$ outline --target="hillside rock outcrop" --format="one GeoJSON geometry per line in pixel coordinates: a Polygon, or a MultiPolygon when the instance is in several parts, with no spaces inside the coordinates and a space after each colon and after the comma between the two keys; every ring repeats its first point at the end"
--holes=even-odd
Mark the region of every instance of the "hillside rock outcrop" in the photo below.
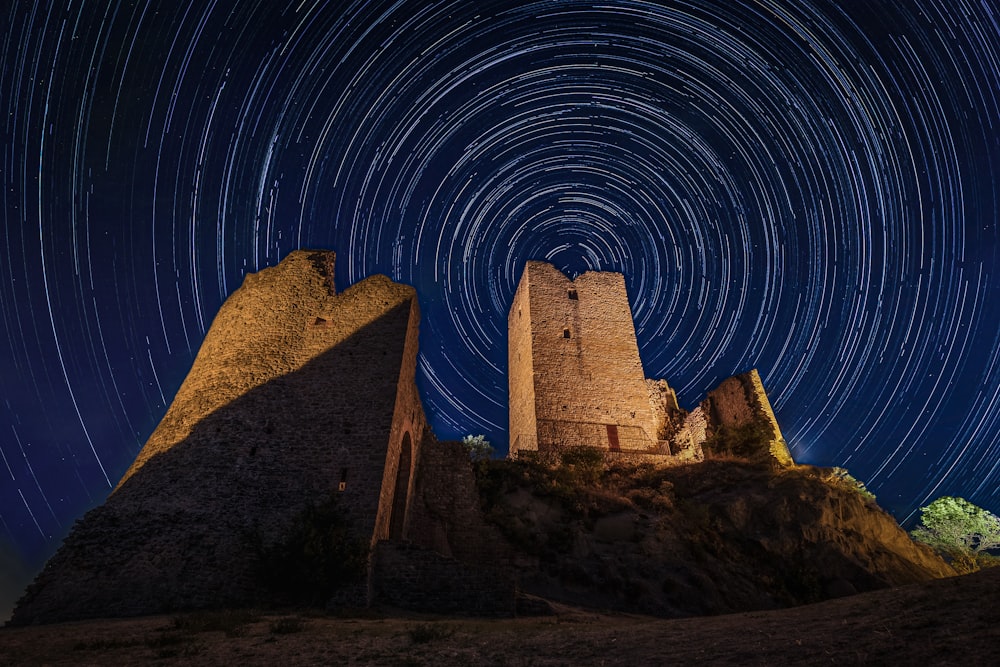
{"type": "Polygon", "coordinates": [[[854,593],[952,576],[955,572],[927,547],[913,542],[888,513],[829,470],[804,466],[789,468],[731,460],[708,460],[699,464],[659,468],[644,466],[585,472],[580,463],[548,469],[524,461],[499,464],[483,479],[482,492],[486,515],[508,539],[520,568],[520,590],[555,601],[665,616],[686,616],[787,607],[854,593]]]}

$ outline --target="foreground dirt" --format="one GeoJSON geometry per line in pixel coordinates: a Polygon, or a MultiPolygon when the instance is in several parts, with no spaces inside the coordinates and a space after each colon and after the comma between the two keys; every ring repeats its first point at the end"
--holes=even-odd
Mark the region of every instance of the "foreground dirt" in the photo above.
{"type": "Polygon", "coordinates": [[[291,614],[257,614],[229,612],[92,621],[0,630],[0,665],[51,664],[214,664],[466,665],[786,665],[809,664],[864,665],[931,665],[1000,664],[1000,567],[977,574],[863,594],[792,609],[673,620],[559,608],[556,616],[495,620],[403,616],[379,618],[337,618],[291,614]]]}

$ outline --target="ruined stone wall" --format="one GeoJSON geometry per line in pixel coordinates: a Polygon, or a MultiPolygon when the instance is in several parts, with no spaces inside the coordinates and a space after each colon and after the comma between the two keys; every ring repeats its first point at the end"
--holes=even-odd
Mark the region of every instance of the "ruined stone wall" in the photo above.
{"type": "Polygon", "coordinates": [[[709,438],[719,433],[721,428],[733,429],[751,425],[759,428],[765,437],[767,449],[762,455],[768,455],[781,465],[791,465],[793,461],[784,439],[757,371],[754,369],[749,372],[726,379],[715,389],[710,392],[700,406],[706,418],[707,434],[709,438]]]}
{"type": "Polygon", "coordinates": [[[508,550],[505,542],[493,526],[486,523],[480,509],[480,501],[471,461],[464,445],[459,442],[439,442],[430,434],[426,434],[415,476],[408,524],[405,539],[448,557],[472,564],[495,563],[505,559],[508,550]]]}
{"type": "Polygon", "coordinates": [[[267,382],[298,369],[314,356],[313,345],[306,342],[309,331],[309,314],[317,315],[334,299],[333,252],[300,252],[290,254],[279,266],[246,275],[242,286],[223,303],[205,337],[190,371],[179,389],[166,414],[118,483],[118,488],[151,458],[182,441],[203,418],[267,382]]]}
{"type": "Polygon", "coordinates": [[[674,435],[671,441],[671,449],[678,456],[690,461],[699,461],[704,458],[702,446],[706,439],[708,425],[704,410],[699,406],[686,415],[680,427],[674,435]]]}
{"type": "Polygon", "coordinates": [[[253,604],[263,595],[255,569],[261,548],[281,541],[290,524],[308,503],[321,503],[335,493],[361,539],[370,540],[390,522],[396,470],[387,473],[386,457],[397,457],[401,439],[409,427],[421,434],[423,418],[413,381],[418,313],[413,290],[381,276],[372,277],[335,296],[332,290],[333,253],[292,252],[280,265],[249,276],[220,310],[188,376],[165,417],[105,504],[89,512],[76,526],[16,608],[14,622],[50,622],[88,617],[156,613],[182,608],[253,604]]]}
{"type": "Polygon", "coordinates": [[[516,603],[515,582],[512,572],[483,563],[473,566],[414,544],[395,542],[381,542],[376,547],[373,560],[373,600],[375,604],[392,606],[422,612],[487,616],[514,616],[516,603]]]}
{"type": "Polygon", "coordinates": [[[413,473],[421,454],[424,434],[428,429],[415,380],[419,341],[418,336],[420,314],[416,298],[411,303],[396,390],[395,409],[390,430],[375,527],[372,537],[373,544],[379,540],[402,536],[405,532],[409,504],[411,500],[414,477],[413,473]],[[406,498],[396,498],[396,493],[406,493],[406,498]]]}
{"type": "Polygon", "coordinates": [[[514,611],[515,582],[512,571],[504,565],[511,557],[510,547],[494,526],[486,523],[482,514],[473,466],[465,446],[459,442],[438,442],[428,430],[422,440],[421,453],[414,472],[404,540],[383,541],[377,544],[372,564],[372,602],[419,611],[487,615],[512,615],[514,611]]]}
{"type": "Polygon", "coordinates": [[[657,380],[647,379],[646,381],[652,417],[656,427],[656,439],[661,440],[672,440],[677,432],[681,427],[686,416],[686,412],[679,407],[675,391],[669,385],[666,380],[661,379],[657,380]]]}
{"type": "MultiPolygon", "coordinates": [[[[531,420],[598,424],[637,428],[654,444],[656,439],[656,430],[637,346],[632,318],[623,276],[613,272],[588,272],[572,281],[549,263],[527,262],[511,315],[511,358],[519,371],[516,380],[512,374],[512,394],[527,395],[520,387],[533,377],[534,417],[525,416],[525,400],[519,399],[511,403],[511,430],[512,450],[516,455],[516,442],[522,434],[532,435],[531,420]],[[523,332],[530,329],[530,351],[524,348],[523,332]],[[525,354],[530,357],[532,376],[522,367],[525,354]]],[[[605,429],[604,439],[580,444],[608,448],[608,433],[605,429]]],[[[539,442],[540,446],[564,444],[556,442],[539,442]]]]}

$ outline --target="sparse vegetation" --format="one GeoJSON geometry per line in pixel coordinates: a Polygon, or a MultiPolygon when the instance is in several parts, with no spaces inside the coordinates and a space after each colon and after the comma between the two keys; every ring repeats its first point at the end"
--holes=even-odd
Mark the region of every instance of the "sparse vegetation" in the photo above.
{"type": "Polygon", "coordinates": [[[572,447],[561,452],[560,468],[568,478],[569,482],[579,486],[592,487],[598,484],[605,470],[604,458],[602,450],[590,447],[572,447]]]}
{"type": "Polygon", "coordinates": [[[837,467],[832,468],[833,478],[848,488],[857,492],[865,498],[872,501],[876,501],[876,496],[867,489],[864,483],[852,476],[846,469],[837,467]]]}
{"type": "Polygon", "coordinates": [[[989,554],[988,550],[1000,547],[1000,518],[988,511],[962,498],[945,496],[922,508],[921,525],[911,532],[914,539],[929,545],[951,561],[952,566],[961,573],[975,572],[984,567],[991,567],[999,560],[989,554]]]}
{"type": "Polygon", "coordinates": [[[144,641],[137,639],[129,639],[125,640],[119,639],[98,639],[87,641],[80,641],[73,645],[73,651],[102,651],[115,650],[123,648],[128,648],[142,644],[144,641]]]}
{"type": "Polygon", "coordinates": [[[486,440],[484,435],[474,435],[469,434],[462,438],[462,443],[468,451],[471,459],[474,463],[491,460],[495,451],[490,442],[486,440]]]}

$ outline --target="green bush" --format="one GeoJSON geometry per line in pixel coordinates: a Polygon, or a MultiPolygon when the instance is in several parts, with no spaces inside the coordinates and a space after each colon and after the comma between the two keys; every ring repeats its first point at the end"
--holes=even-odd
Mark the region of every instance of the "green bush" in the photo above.
{"type": "Polygon", "coordinates": [[[484,435],[478,435],[474,436],[470,434],[465,436],[462,441],[470,456],[471,460],[476,463],[493,459],[494,450],[489,441],[486,440],[484,435]]]}
{"type": "Polygon", "coordinates": [[[989,562],[987,550],[1000,548],[1000,517],[962,498],[943,496],[922,509],[921,524],[910,533],[914,539],[929,545],[948,559],[956,570],[961,573],[975,572],[981,568],[984,562],[989,562]]]}

